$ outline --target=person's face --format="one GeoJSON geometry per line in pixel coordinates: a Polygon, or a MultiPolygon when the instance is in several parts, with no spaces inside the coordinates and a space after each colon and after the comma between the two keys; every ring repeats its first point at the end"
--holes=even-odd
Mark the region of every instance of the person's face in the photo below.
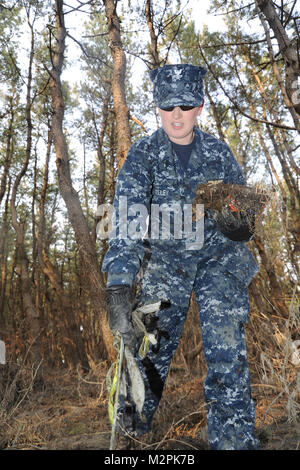
{"type": "Polygon", "coordinates": [[[201,113],[203,108],[203,105],[184,111],[179,107],[174,107],[172,111],[168,111],[158,108],[161,119],[162,126],[171,141],[178,144],[186,145],[192,142],[193,136],[193,129],[195,125],[197,118],[201,113]]]}

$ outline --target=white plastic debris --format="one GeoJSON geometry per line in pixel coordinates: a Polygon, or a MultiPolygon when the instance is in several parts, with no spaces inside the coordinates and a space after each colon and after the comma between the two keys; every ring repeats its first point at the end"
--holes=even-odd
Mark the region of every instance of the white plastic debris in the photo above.
{"type": "Polygon", "coordinates": [[[291,360],[292,364],[296,366],[300,365],[300,340],[296,340],[292,342],[291,347],[291,360]]]}
{"type": "Polygon", "coordinates": [[[142,409],[144,404],[145,398],[145,389],[144,382],[142,377],[138,366],[135,360],[133,355],[127,346],[125,346],[125,352],[126,362],[132,386],[131,389],[132,397],[136,405],[138,412],[142,418],[142,409]]]}
{"type": "Polygon", "coordinates": [[[0,364],[5,365],[6,363],[6,349],[5,344],[4,342],[0,340],[0,364]]]}

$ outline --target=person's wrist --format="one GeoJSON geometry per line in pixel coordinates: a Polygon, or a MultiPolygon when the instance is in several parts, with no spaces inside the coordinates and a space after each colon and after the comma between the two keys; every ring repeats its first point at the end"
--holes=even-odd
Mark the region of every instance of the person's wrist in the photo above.
{"type": "Polygon", "coordinates": [[[127,285],[132,286],[134,279],[134,274],[132,273],[112,273],[108,272],[106,286],[109,287],[113,285],[127,285]]]}

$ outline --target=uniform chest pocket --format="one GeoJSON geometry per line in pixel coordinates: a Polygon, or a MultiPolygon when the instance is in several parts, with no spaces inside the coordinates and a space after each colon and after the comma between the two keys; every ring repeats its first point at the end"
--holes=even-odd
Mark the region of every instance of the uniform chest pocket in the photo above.
{"type": "Polygon", "coordinates": [[[219,158],[214,160],[208,159],[210,160],[205,161],[201,167],[201,172],[204,177],[206,181],[220,180],[224,180],[225,176],[224,168],[219,158]]]}

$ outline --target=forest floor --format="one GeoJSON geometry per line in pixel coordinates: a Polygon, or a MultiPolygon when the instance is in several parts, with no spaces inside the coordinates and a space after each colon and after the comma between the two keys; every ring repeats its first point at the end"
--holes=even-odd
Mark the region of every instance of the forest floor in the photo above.
{"type": "MultiPolygon", "coordinates": [[[[12,408],[0,428],[0,450],[92,450],[109,449],[111,429],[107,412],[107,400],[106,383],[107,363],[102,363],[86,374],[64,370],[56,370],[45,372],[43,386],[25,390],[16,390],[19,394],[19,402],[12,408]]],[[[151,432],[135,443],[135,448],[143,450],[166,450],[170,449],[199,450],[207,450],[206,423],[205,408],[202,389],[204,374],[191,373],[184,367],[173,367],[170,371],[161,402],[154,419],[151,432]]],[[[287,417],[287,403],[282,393],[274,387],[257,383],[254,378],[252,382],[252,392],[256,405],[258,434],[260,438],[263,450],[300,450],[300,423],[297,419],[290,423],[287,417]]]]}

